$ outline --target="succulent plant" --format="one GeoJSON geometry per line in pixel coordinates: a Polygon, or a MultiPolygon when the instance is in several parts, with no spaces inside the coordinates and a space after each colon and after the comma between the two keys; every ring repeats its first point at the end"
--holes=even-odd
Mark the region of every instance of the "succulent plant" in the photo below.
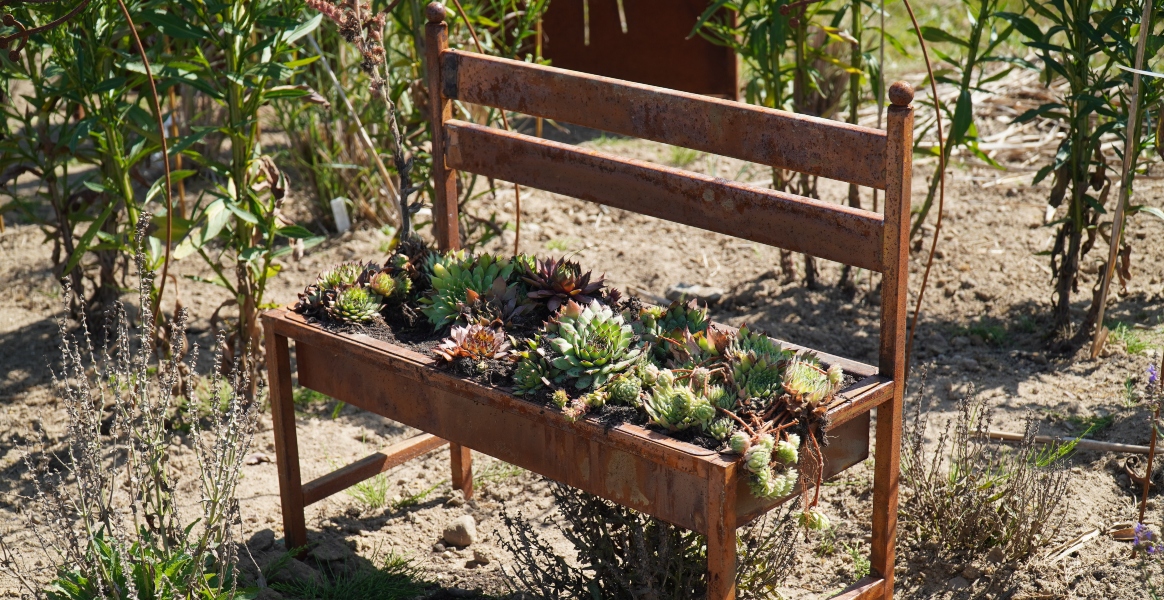
{"type": "Polygon", "coordinates": [[[753,398],[765,400],[781,392],[784,375],[784,364],[795,355],[792,351],[781,349],[778,344],[769,338],[744,326],[740,328],[739,333],[726,349],[726,357],[732,368],[732,378],[741,399],[753,398]]]}
{"type": "Polygon", "coordinates": [[[685,383],[677,380],[671,371],[661,370],[649,395],[644,401],[643,406],[651,423],[673,431],[683,430],[695,425],[705,427],[715,418],[716,409],[707,398],[695,391],[685,383]]]}
{"type": "Polygon", "coordinates": [[[736,431],[729,439],[729,446],[732,452],[743,455],[751,446],[751,440],[747,433],[743,431],[736,431]]]}
{"type": "Polygon", "coordinates": [[[600,387],[612,377],[629,369],[641,357],[641,347],[637,346],[632,328],[609,308],[594,301],[585,307],[570,300],[547,325],[548,334],[546,341],[556,352],[551,364],[570,378],[574,378],[577,389],[588,389],[600,387]]]}
{"type": "Polygon", "coordinates": [[[560,408],[565,408],[570,401],[570,398],[566,391],[562,389],[553,391],[552,398],[553,403],[560,408]]]}
{"type": "Polygon", "coordinates": [[[665,308],[655,307],[644,307],[640,312],[639,319],[642,325],[644,337],[655,345],[655,355],[661,359],[666,357],[674,351],[682,344],[688,334],[695,334],[705,332],[710,322],[706,308],[700,307],[694,299],[686,303],[674,302],[665,308]]]}
{"type": "Polygon", "coordinates": [[[611,402],[618,404],[636,406],[640,404],[640,396],[642,389],[642,381],[632,373],[625,373],[614,377],[605,387],[609,394],[611,402]]]}
{"type": "Polygon", "coordinates": [[[544,302],[551,312],[555,312],[563,305],[571,301],[584,306],[588,305],[599,298],[598,294],[604,286],[604,275],[593,278],[591,272],[583,273],[579,264],[565,259],[532,259],[526,255],[517,263],[521,269],[520,277],[529,287],[528,298],[544,302]]]}
{"type": "Polygon", "coordinates": [[[734,421],[727,417],[721,417],[715,419],[708,424],[705,431],[712,437],[717,440],[722,441],[726,440],[732,435],[735,425],[734,421]]]}
{"type": "Polygon", "coordinates": [[[405,272],[391,273],[389,269],[381,270],[370,276],[368,287],[386,300],[395,301],[402,301],[412,289],[412,281],[405,272]]]}
{"type": "Polygon", "coordinates": [[[348,323],[355,324],[367,322],[378,316],[382,301],[379,295],[362,286],[351,285],[336,290],[334,300],[329,301],[327,312],[331,318],[348,323]]]}
{"type": "Polygon", "coordinates": [[[799,520],[800,524],[807,529],[816,530],[818,531],[827,529],[830,525],[829,519],[821,511],[814,509],[809,509],[801,513],[799,520]]]}
{"type": "Polygon", "coordinates": [[[752,443],[743,432],[736,432],[729,441],[734,452],[742,449],[744,468],[750,472],[749,486],[754,495],[763,498],[777,498],[793,493],[798,476],[797,470],[790,466],[796,462],[796,450],[800,439],[796,436],[790,436],[788,440],[777,442],[769,435],[762,435],[752,443]],[[777,460],[777,465],[783,470],[779,473],[774,470],[772,462],[774,456],[777,460]]]}
{"type": "Polygon", "coordinates": [[[468,294],[470,290],[478,294],[485,294],[499,277],[506,281],[512,273],[514,267],[508,260],[488,254],[483,254],[475,258],[468,258],[463,250],[449,252],[443,255],[433,254],[428,257],[426,267],[432,289],[429,296],[419,301],[427,307],[420,309],[435,327],[440,328],[447,326],[458,320],[461,315],[461,306],[469,299],[468,294]]]}
{"type": "Polygon", "coordinates": [[[837,391],[843,379],[843,375],[836,364],[828,370],[823,369],[815,356],[806,353],[796,356],[788,362],[784,369],[783,382],[784,391],[790,396],[790,404],[795,408],[805,405],[816,407],[829,398],[837,391]]]}
{"type": "Polygon", "coordinates": [[[530,315],[535,305],[519,293],[518,285],[509,283],[505,278],[498,276],[485,293],[479,293],[472,289],[466,290],[466,300],[458,306],[460,321],[509,326],[524,316],[530,315]]]}
{"type": "MultiPolygon", "coordinates": [[[[515,389],[513,393],[517,395],[525,395],[557,382],[561,379],[562,373],[551,364],[551,357],[543,344],[544,340],[539,336],[538,338],[526,340],[526,349],[517,353],[518,362],[513,375],[515,389]]],[[[558,389],[555,393],[555,400],[560,392],[565,397],[565,392],[558,389]]],[[[564,400],[559,407],[566,405],[564,400]]]]}
{"type": "Polygon", "coordinates": [[[343,262],[320,274],[317,284],[322,290],[337,290],[345,286],[355,285],[367,269],[368,265],[355,262],[343,262]]]}
{"type": "Polygon", "coordinates": [[[511,347],[502,330],[477,324],[473,324],[466,327],[453,326],[450,336],[443,341],[433,350],[438,356],[450,362],[459,359],[466,358],[476,362],[501,359],[509,356],[511,347]]]}

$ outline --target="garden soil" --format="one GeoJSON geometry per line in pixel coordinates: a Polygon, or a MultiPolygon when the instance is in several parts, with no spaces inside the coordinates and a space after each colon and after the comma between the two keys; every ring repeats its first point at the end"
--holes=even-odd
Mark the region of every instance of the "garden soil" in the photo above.
{"type": "MultiPolygon", "coordinates": [[[[1107,317],[1124,325],[1099,359],[1090,359],[1087,350],[1067,350],[1049,341],[1051,276],[1048,256],[1053,230],[1044,226],[1048,187],[995,182],[996,173],[958,170],[949,186],[945,220],[914,348],[914,371],[907,406],[923,405],[933,441],[946,420],[957,414],[957,400],[974,391],[995,407],[995,429],[1019,433],[1030,418],[1043,434],[1078,435],[1091,426],[1090,439],[1146,445],[1150,416],[1142,401],[1148,363],[1159,359],[1164,329],[1164,223],[1146,217],[1131,220],[1132,276],[1125,290],[1115,281],[1107,317]]],[[[819,289],[804,287],[802,256],[790,281],[781,270],[779,251],[746,241],[536,191],[522,190],[521,251],[572,256],[587,267],[606,272],[608,283],[649,299],[680,283],[720,288],[723,297],[711,307],[714,318],[734,325],[747,324],[783,339],[866,362],[876,362],[879,312],[875,278],[857,271],[849,288],[838,286],[840,266],[817,260],[819,289]]],[[[379,561],[391,554],[412,557],[439,597],[474,597],[476,593],[503,594],[511,589],[504,572],[515,564],[502,545],[501,511],[525,518],[567,558],[572,552],[552,524],[559,518],[547,480],[476,453],[477,494],[467,503],[450,492],[447,450],[437,450],[385,474],[382,503],[356,492],[339,494],[307,508],[309,538],[319,543],[310,562],[379,561]],[[464,514],[476,520],[477,541],[462,548],[439,545],[445,527],[464,514]]],[[[1139,562],[1129,558],[1130,545],[1111,538],[1109,529],[1136,520],[1136,496],[1118,454],[1081,451],[1064,460],[1072,478],[1065,502],[1066,517],[1053,542],[1019,565],[997,564],[988,553],[956,561],[899,533],[896,592],[900,598],[1146,598],[1139,562]],[[1098,529],[1099,534],[1065,556],[1050,556],[1053,547],[1098,529]]],[[[51,441],[63,436],[66,416],[52,389],[50,365],[55,365],[60,293],[50,270],[51,245],[33,225],[10,223],[0,238],[0,280],[7,291],[0,305],[0,524],[33,561],[33,536],[16,516],[32,489],[20,456],[43,432],[51,441]]],[[[825,484],[821,507],[836,526],[832,533],[803,535],[782,594],[789,598],[826,598],[858,579],[869,548],[872,471],[869,460],[825,484]]],[[[303,477],[306,481],[414,434],[414,430],[327,399],[304,397],[297,416],[303,477]]],[[[243,535],[260,562],[282,550],[282,528],[270,417],[265,412],[240,487],[243,535]]],[[[383,259],[388,237],[376,229],[359,228],[309,249],[300,261],[288,260],[269,291],[271,301],[286,305],[319,272],[338,261],[383,259]]],[[[688,156],[658,144],[604,137],[584,142],[597,149],[744,181],[770,176],[762,167],[707,155],[688,156]]],[[[192,259],[177,264],[178,284],[168,287],[168,311],[176,298],[194,315],[190,339],[205,348],[214,342],[211,316],[227,298],[220,289],[185,277],[206,274],[192,259]]],[[[500,182],[495,194],[484,194],[466,209],[475,216],[512,220],[514,188],[500,182]]],[[[1105,242],[1087,256],[1074,303],[1075,321],[1081,322],[1105,242]]],[[[175,462],[182,498],[197,497],[194,457],[178,439],[175,462]]],[[[319,231],[314,200],[293,190],[285,213],[319,231]]],[[[920,290],[925,252],[911,254],[910,306],[920,290]]],[[[1137,196],[1159,207],[1162,186],[1155,180],[1144,183],[1137,196]]],[[[821,197],[836,202],[847,195],[846,185],[821,181],[821,197]]],[[[927,167],[918,162],[913,197],[924,199],[927,167]]],[[[509,230],[486,246],[495,252],[512,248],[514,234],[509,230]]],[[[1146,520],[1160,528],[1162,507],[1153,495],[1146,520]]],[[[17,594],[14,581],[0,579],[0,596],[17,594]]]]}

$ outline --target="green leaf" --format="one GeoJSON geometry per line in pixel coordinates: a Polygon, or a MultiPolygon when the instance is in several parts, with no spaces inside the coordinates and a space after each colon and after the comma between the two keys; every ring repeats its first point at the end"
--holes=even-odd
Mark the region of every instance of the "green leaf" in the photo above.
{"type": "Polygon", "coordinates": [[[956,145],[960,145],[964,143],[966,133],[973,121],[973,107],[971,94],[969,90],[963,89],[960,93],[957,101],[950,134],[950,143],[956,145]]]}
{"type": "Polygon", "coordinates": [[[313,237],[313,233],[301,226],[297,225],[288,225],[290,226],[281,227],[276,231],[277,235],[294,239],[307,239],[313,237]]]}
{"type": "Polygon", "coordinates": [[[322,57],[319,55],[315,55],[309,57],[284,63],[284,67],[285,66],[292,69],[301,67],[309,65],[317,61],[322,57]]]}
{"type": "Polygon", "coordinates": [[[106,201],[104,210],[98,217],[92,221],[78,242],[62,274],[67,276],[75,268],[88,250],[93,239],[112,213],[113,209],[118,203],[113,201],[106,201]]]}
{"type": "Polygon", "coordinates": [[[197,126],[193,126],[191,133],[185,136],[174,138],[178,142],[169,148],[169,156],[175,156],[181,153],[200,141],[209,133],[216,130],[216,127],[197,126]]]}
{"type": "Polygon", "coordinates": [[[193,25],[185,20],[172,13],[158,12],[152,12],[145,15],[150,22],[158,26],[161,31],[169,36],[180,39],[200,40],[210,38],[206,31],[193,25]]]}
{"type": "MultiPolygon", "coordinates": [[[[165,176],[163,175],[152,184],[147,193],[143,204],[147,203],[154,199],[158,194],[162,193],[165,185],[165,176]]],[[[190,170],[176,170],[171,172],[171,183],[176,183],[196,174],[196,171],[190,170]]]]}
{"type": "Polygon", "coordinates": [[[968,48],[969,44],[967,41],[960,39],[944,30],[939,28],[927,26],[922,26],[921,29],[923,39],[930,42],[941,43],[949,43],[968,48]]]}
{"type": "Polygon", "coordinates": [[[317,13],[313,18],[284,33],[284,43],[289,45],[312,32],[319,27],[323,17],[322,13],[317,13]]]}

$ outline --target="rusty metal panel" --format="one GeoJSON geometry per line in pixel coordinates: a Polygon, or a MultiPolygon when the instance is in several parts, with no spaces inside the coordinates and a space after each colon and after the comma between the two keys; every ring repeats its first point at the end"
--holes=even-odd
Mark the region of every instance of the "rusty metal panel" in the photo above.
{"type": "Polygon", "coordinates": [[[558,427],[548,416],[560,416],[539,406],[539,411],[521,414],[498,407],[484,394],[454,393],[429,381],[420,381],[399,370],[347,353],[331,351],[310,343],[296,341],[296,353],[300,384],[358,407],[414,427],[542,475],[694,531],[706,530],[706,481],[698,475],[684,472],[616,447],[605,439],[582,436],[568,428],[558,427]]]}
{"type": "Polygon", "coordinates": [[[830,120],[611,79],[483,55],[451,50],[441,53],[443,96],[460,100],[675,145],[880,189],[885,189],[886,132],[879,130],[830,120]]]}
{"type": "Polygon", "coordinates": [[[543,54],[557,67],[700,94],[714,95],[732,99],[737,99],[737,62],[733,51],[697,36],[687,39],[699,17],[708,5],[707,0],[624,0],[627,33],[623,33],[616,0],[589,0],[589,45],[585,44],[583,0],[554,0],[543,18],[544,37],[543,54]]]}
{"type": "MultiPolygon", "coordinates": [[[[827,480],[869,457],[870,412],[866,412],[842,424],[829,428],[827,434],[828,444],[823,450],[825,462],[824,479],[827,480]]],[[[748,490],[746,478],[740,478],[738,482],[736,511],[739,515],[737,525],[745,524],[792,498],[792,496],[775,500],[758,499],[748,490]]]]}
{"type": "Polygon", "coordinates": [[[595,202],[876,271],[881,271],[882,216],[876,213],[687,172],[460,121],[446,122],[448,141],[447,163],[450,167],[595,202]]]}

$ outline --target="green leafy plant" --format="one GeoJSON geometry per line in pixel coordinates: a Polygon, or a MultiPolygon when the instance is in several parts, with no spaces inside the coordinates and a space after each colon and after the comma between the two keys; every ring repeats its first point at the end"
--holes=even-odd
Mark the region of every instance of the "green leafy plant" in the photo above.
{"type": "Polygon", "coordinates": [[[1035,177],[1035,183],[1054,175],[1048,205],[1058,208],[1066,199],[1066,215],[1052,223],[1057,229],[1053,248],[1049,252],[1055,284],[1054,326],[1064,334],[1071,330],[1070,299],[1077,286],[1080,262],[1092,246],[1111,185],[1106,173],[1108,166],[1100,148],[1100,137],[1121,128],[1121,111],[1111,101],[1113,90],[1120,82],[1118,66],[1133,49],[1129,29],[1138,19],[1138,14],[1129,3],[1117,0],[1109,4],[1098,0],[1026,0],[1026,5],[1035,17],[999,12],[1027,39],[1026,43],[1041,59],[1045,82],[1062,81],[1067,84],[1061,96],[1019,116],[1015,122],[1022,123],[1038,117],[1056,118],[1065,124],[1067,131],[1051,164],[1043,166],[1035,177]]]}
{"type": "Polygon", "coordinates": [[[389,553],[377,566],[365,566],[350,572],[337,572],[325,570],[323,577],[271,584],[271,589],[288,597],[309,600],[405,600],[416,597],[424,592],[428,584],[423,580],[419,568],[412,559],[389,553]]]}
{"type": "MultiPolygon", "coordinates": [[[[117,2],[102,0],[90,2],[66,24],[34,36],[15,60],[4,59],[5,82],[22,81],[32,89],[20,92],[27,102],[3,102],[5,130],[10,122],[17,126],[0,140],[0,193],[9,199],[0,205],[0,213],[14,211],[40,227],[55,246],[51,257],[55,276],[70,278],[74,301],[88,303],[89,314],[99,314],[120,295],[133,253],[132,243],[145,206],[137,200],[144,186],[152,188],[147,201],[156,195],[158,183],[146,180],[142,173],[159,144],[145,95],[132,92],[144,86],[146,77],[140,63],[124,59],[136,51],[117,2]],[[33,173],[38,180],[33,193],[21,192],[15,183],[22,173],[33,173]],[[90,164],[95,170],[77,177],[78,171],[90,164]]],[[[16,11],[20,21],[30,26],[58,20],[77,8],[67,3],[29,3],[16,11]]],[[[162,256],[157,244],[146,247],[152,267],[162,256]]],[[[142,19],[144,4],[133,1],[127,6],[136,19],[142,19]]]]}

